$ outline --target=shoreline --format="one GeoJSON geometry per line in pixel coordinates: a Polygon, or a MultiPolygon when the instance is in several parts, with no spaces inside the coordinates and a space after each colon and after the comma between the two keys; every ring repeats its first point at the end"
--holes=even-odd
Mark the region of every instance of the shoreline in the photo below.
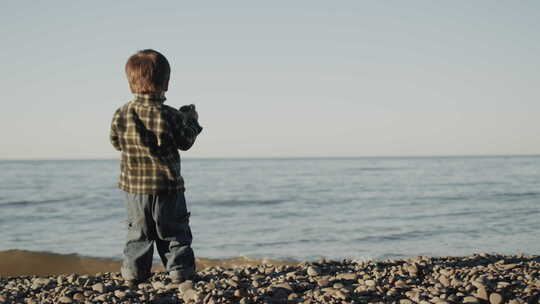
{"type": "MultiPolygon", "coordinates": [[[[14,249],[8,250],[0,251],[0,278],[23,276],[47,276],[67,274],[90,275],[107,272],[120,272],[121,259],[82,256],[77,254],[63,254],[48,252],[42,252],[14,249]]],[[[298,262],[288,261],[277,261],[266,259],[253,259],[241,257],[222,259],[196,258],[197,269],[201,270],[210,267],[216,267],[229,268],[239,266],[250,266],[264,264],[271,264],[277,266],[288,265],[292,266],[298,262]]],[[[164,266],[160,263],[155,263],[152,268],[152,272],[160,272],[164,271],[164,266]]]]}
{"type": "Polygon", "coordinates": [[[118,272],[105,272],[92,275],[82,275],[20,276],[0,279],[0,303],[169,303],[338,303],[366,303],[431,304],[472,303],[509,304],[540,303],[540,256],[508,255],[481,253],[462,257],[428,257],[424,256],[407,259],[376,261],[332,260],[322,259],[318,261],[278,265],[234,262],[224,265],[223,260],[198,270],[198,279],[180,284],[171,281],[164,272],[155,272],[147,281],[132,286],[122,279],[118,272]]]}

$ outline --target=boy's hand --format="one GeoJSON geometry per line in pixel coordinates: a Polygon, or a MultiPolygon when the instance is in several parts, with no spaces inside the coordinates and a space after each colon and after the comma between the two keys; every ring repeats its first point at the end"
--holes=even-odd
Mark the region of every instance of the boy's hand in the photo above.
{"type": "Polygon", "coordinates": [[[193,135],[197,135],[201,132],[203,128],[199,125],[198,120],[198,113],[195,108],[195,104],[189,104],[191,105],[186,105],[181,107],[179,110],[184,116],[184,122],[188,128],[192,130],[193,135]]]}
{"type": "Polygon", "coordinates": [[[198,120],[198,113],[195,108],[195,105],[193,104],[189,104],[191,105],[186,105],[182,106],[179,110],[184,114],[187,119],[191,119],[198,120]]]}

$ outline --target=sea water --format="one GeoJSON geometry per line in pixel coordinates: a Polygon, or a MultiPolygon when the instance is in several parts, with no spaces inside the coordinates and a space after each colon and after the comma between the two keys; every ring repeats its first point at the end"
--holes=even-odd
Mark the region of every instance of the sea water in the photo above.
{"type": "MultiPolygon", "coordinates": [[[[186,181],[186,198],[192,215],[193,247],[197,256],[209,258],[247,257],[286,260],[313,260],[321,257],[363,259],[406,258],[420,255],[443,256],[485,252],[538,254],[540,250],[540,156],[505,156],[498,157],[309,158],[281,159],[183,159],[182,173],[186,181]]],[[[120,258],[126,234],[126,215],[122,191],[116,187],[120,163],[116,160],[37,160],[33,161],[0,161],[0,250],[19,249],[77,254],[88,256],[120,258]]]]}

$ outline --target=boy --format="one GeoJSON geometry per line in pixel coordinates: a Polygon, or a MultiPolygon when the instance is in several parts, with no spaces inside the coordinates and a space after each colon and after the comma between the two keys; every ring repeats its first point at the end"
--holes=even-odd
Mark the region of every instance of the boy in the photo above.
{"type": "Polygon", "coordinates": [[[121,172],[118,185],[125,193],[125,200],[128,216],[128,231],[121,271],[123,278],[131,284],[145,280],[150,277],[153,257],[153,243],[155,242],[160,257],[172,280],[181,281],[192,279],[195,274],[195,263],[193,251],[191,247],[192,237],[184,194],[184,182],[180,172],[180,157],[178,151],[190,149],[200,131],[197,121],[198,115],[194,106],[182,107],[182,112],[163,104],[166,99],[164,94],[168,89],[170,66],[166,58],[156,50],[147,49],[138,52],[128,59],[125,69],[131,91],[135,96],[133,100],[124,105],[115,112],[111,125],[110,140],[115,149],[121,151],[121,172]]]}

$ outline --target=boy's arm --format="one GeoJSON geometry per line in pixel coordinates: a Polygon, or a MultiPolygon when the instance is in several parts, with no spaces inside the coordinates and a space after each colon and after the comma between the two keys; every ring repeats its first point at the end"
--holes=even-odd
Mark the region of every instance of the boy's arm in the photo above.
{"type": "Polygon", "coordinates": [[[189,150],[195,142],[198,134],[193,128],[186,124],[186,118],[184,114],[176,109],[172,109],[173,113],[173,125],[172,136],[174,139],[176,148],[185,151],[189,150]]]}
{"type": "Polygon", "coordinates": [[[177,147],[181,150],[183,151],[187,151],[188,150],[192,147],[195,142],[197,135],[184,135],[180,141],[177,143],[179,143],[177,147]]]}
{"type": "Polygon", "coordinates": [[[113,146],[116,150],[121,151],[121,147],[119,143],[118,128],[118,121],[120,113],[120,109],[118,109],[115,113],[111,124],[110,135],[110,141],[113,146]]]}

